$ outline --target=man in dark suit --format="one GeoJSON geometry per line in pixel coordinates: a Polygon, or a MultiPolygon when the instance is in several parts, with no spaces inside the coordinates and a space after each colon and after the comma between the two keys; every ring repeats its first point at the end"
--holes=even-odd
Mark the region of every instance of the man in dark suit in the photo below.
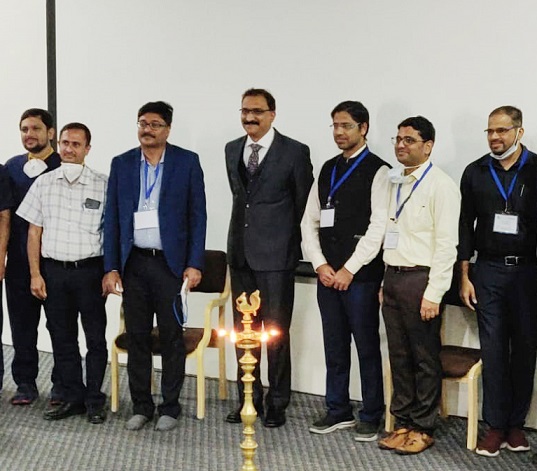
{"type": "Polygon", "coordinates": [[[179,396],[184,379],[185,363],[185,347],[183,338],[181,302],[179,293],[184,279],[188,278],[189,289],[199,284],[203,267],[206,229],[206,204],[202,169],[197,154],[167,143],[172,121],[173,108],[165,102],[150,102],[138,111],[138,136],[141,146],[114,158],[112,162],[108,188],[104,227],[104,261],[106,274],[103,280],[103,294],[123,294],[123,300],[129,353],[128,358],[129,385],[133,404],[133,415],[126,425],[127,430],[140,430],[154,415],[154,405],[151,393],[151,332],[155,312],[159,328],[162,358],[162,376],[161,385],[163,401],[158,407],[160,417],[154,429],[163,431],[175,428],[180,411],[179,396]]]}
{"type": "MultiPolygon", "coordinates": [[[[280,334],[267,343],[269,390],[266,399],[267,412],[263,420],[266,427],[279,427],[286,422],[285,410],[290,400],[291,375],[290,344],[289,334],[294,298],[294,270],[300,258],[300,224],[313,178],[308,146],[280,134],[271,126],[276,115],[274,97],[264,89],[249,89],[242,96],[241,121],[247,135],[228,143],[225,149],[227,172],[233,199],[233,205],[228,237],[228,260],[231,270],[232,293],[235,300],[242,292],[250,293],[259,288],[261,297],[261,307],[252,327],[259,330],[263,323],[265,330],[276,329],[280,334]]],[[[259,415],[263,415],[263,393],[258,362],[254,373],[254,404],[259,415]]],[[[241,422],[240,407],[228,415],[226,420],[231,423],[241,422]]],[[[234,309],[235,328],[242,331],[241,314],[234,309]]],[[[240,369],[238,375],[239,398],[242,406],[244,398],[240,369]]],[[[259,361],[260,350],[253,352],[259,361]]]]}

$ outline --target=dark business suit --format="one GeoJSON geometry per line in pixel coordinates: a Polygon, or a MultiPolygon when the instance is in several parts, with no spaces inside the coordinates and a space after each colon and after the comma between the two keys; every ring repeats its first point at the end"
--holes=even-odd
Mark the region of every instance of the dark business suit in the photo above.
{"type": "Polygon", "coordinates": [[[129,384],[134,407],[134,413],[152,417],[154,410],[150,387],[151,365],[151,342],[150,335],[154,312],[159,326],[163,365],[162,380],[162,391],[163,401],[159,408],[160,415],[178,417],[180,410],[178,400],[184,377],[185,348],[181,329],[174,315],[173,305],[180,289],[185,268],[190,267],[203,270],[206,227],[206,203],[202,171],[197,154],[167,143],[163,167],[158,209],[159,226],[162,251],[142,251],[133,247],[134,229],[134,214],[138,209],[140,190],[141,148],[135,148],[113,159],[110,174],[104,224],[104,253],[105,273],[118,269],[122,276],[124,291],[123,297],[129,353],[128,362],[129,384]]]}
{"type": "MultiPolygon", "coordinates": [[[[233,196],[233,205],[228,237],[228,262],[231,268],[231,278],[233,298],[237,298],[243,291],[249,294],[256,289],[260,289],[261,307],[252,327],[259,329],[262,321],[267,329],[276,328],[280,334],[267,344],[269,391],[266,399],[267,407],[284,411],[290,400],[291,372],[289,332],[294,299],[294,270],[300,257],[300,223],[313,179],[308,147],[275,131],[274,140],[253,176],[248,175],[243,159],[244,146],[248,137],[244,136],[227,144],[225,150],[228,179],[233,196]]],[[[258,405],[262,404],[263,396],[258,363],[254,372],[254,402],[258,405]]],[[[241,314],[237,312],[234,305],[235,328],[242,331],[241,314]]],[[[243,399],[242,382],[238,381],[241,403],[243,399]]],[[[256,355],[259,360],[259,350],[256,355]]]]}

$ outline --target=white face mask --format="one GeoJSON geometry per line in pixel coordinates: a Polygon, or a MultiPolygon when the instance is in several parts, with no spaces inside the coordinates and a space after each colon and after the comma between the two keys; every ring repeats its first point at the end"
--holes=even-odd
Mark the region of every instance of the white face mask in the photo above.
{"type": "Polygon", "coordinates": [[[491,151],[489,155],[495,159],[499,161],[503,160],[511,156],[517,150],[519,142],[518,141],[518,137],[520,128],[518,128],[517,131],[514,142],[513,143],[505,152],[500,155],[495,154],[491,151]]]}
{"type": "Polygon", "coordinates": [[[80,176],[83,170],[83,164],[67,163],[62,163],[61,165],[65,179],[66,178],[70,184],[77,180],[80,176]]]}
{"type": "Polygon", "coordinates": [[[23,172],[30,178],[34,178],[42,174],[47,168],[47,164],[43,160],[35,158],[36,159],[29,159],[25,164],[23,168],[23,172]]]}
{"type": "Polygon", "coordinates": [[[408,166],[410,167],[401,166],[395,167],[388,170],[388,177],[391,183],[400,184],[407,182],[409,180],[409,176],[404,174],[404,170],[409,169],[413,169],[418,168],[422,165],[418,165],[416,166],[408,166]]]}

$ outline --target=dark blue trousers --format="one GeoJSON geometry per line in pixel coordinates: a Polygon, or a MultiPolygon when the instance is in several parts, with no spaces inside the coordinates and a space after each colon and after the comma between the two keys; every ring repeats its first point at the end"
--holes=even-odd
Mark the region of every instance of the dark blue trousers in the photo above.
{"type": "Polygon", "coordinates": [[[379,310],[378,293],[381,281],[369,282],[359,282],[353,281],[346,292],[325,287],[319,281],[317,295],[322,321],[326,368],[327,368],[326,385],[326,404],[330,415],[336,418],[344,419],[352,415],[349,394],[349,383],[351,363],[351,334],[354,339],[358,354],[359,361],[363,407],[359,414],[360,420],[366,422],[379,422],[384,410],[384,403],[379,331],[379,310]]]}
{"type": "Polygon", "coordinates": [[[483,418],[491,427],[505,430],[514,427],[522,427],[529,409],[532,395],[536,358],[537,336],[537,266],[533,264],[510,266],[494,261],[477,259],[472,276],[478,302],[476,306],[483,365],[483,418]]]}

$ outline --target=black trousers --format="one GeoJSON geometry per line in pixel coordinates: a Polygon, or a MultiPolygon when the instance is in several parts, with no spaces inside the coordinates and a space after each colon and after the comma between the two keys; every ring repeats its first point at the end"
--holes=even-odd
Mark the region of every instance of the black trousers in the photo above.
{"type": "MultiPolygon", "coordinates": [[[[245,291],[248,296],[258,288],[260,292],[261,306],[252,325],[253,329],[260,330],[263,323],[266,330],[276,329],[279,333],[276,337],[272,337],[267,343],[268,374],[269,388],[266,399],[266,405],[283,411],[289,404],[291,392],[291,382],[290,329],[294,299],[294,270],[260,272],[252,270],[247,266],[239,268],[231,268],[231,280],[233,301],[234,325],[236,331],[242,331],[242,314],[236,310],[235,300],[245,291]]],[[[254,387],[254,404],[258,405],[263,403],[263,391],[260,376],[260,349],[256,349],[251,351],[258,361],[253,374],[255,378],[254,387]]],[[[241,379],[243,373],[239,364],[237,382],[241,405],[244,399],[244,385],[241,379]]],[[[237,347],[236,352],[238,359],[243,355],[244,351],[237,347]]]]}
{"type": "Polygon", "coordinates": [[[43,259],[43,275],[47,288],[47,298],[44,304],[56,363],[56,372],[62,387],[63,399],[68,402],[85,403],[90,409],[103,406],[107,397],[101,392],[108,356],[105,334],[107,321],[106,317],[105,300],[102,296],[102,278],[104,273],[102,257],[96,257],[75,266],[71,263],[66,264],[50,259],[43,259]],[[86,385],[83,381],[82,365],[78,342],[78,316],[79,312],[87,344],[86,365],[86,385]]]}
{"type": "Polygon", "coordinates": [[[158,252],[155,256],[134,248],[130,255],[125,268],[123,278],[124,291],[123,298],[128,347],[128,369],[130,393],[133,403],[133,413],[144,415],[149,418],[153,416],[155,407],[151,392],[152,353],[151,348],[151,333],[154,315],[156,314],[161,346],[162,366],[161,388],[163,401],[158,407],[159,414],[177,418],[180,413],[179,395],[184,381],[186,355],[182,329],[175,316],[173,307],[175,302],[179,313],[181,306],[178,294],[183,281],[174,275],[169,268],[162,252],[158,252]]]}
{"type": "Polygon", "coordinates": [[[384,299],[382,309],[386,329],[393,385],[394,390],[391,405],[391,412],[401,426],[409,426],[430,434],[434,431],[436,419],[438,415],[441,393],[442,371],[439,354],[441,349],[440,333],[441,323],[440,315],[429,321],[422,321],[420,311],[423,294],[428,282],[428,271],[399,272],[388,266],[385,275],[383,289],[384,299]]]}
{"type": "MultiPolygon", "coordinates": [[[[17,386],[29,386],[37,390],[36,381],[38,373],[38,352],[37,348],[38,330],[43,303],[31,294],[30,287],[30,277],[27,258],[20,259],[10,253],[6,269],[6,277],[5,281],[8,312],[14,351],[14,355],[11,367],[13,379],[17,386]]],[[[61,388],[54,365],[51,377],[53,385],[53,396],[61,397],[61,388]]]]}
{"type": "Polygon", "coordinates": [[[492,427],[506,430],[512,427],[522,427],[529,409],[532,396],[536,358],[537,334],[537,267],[534,263],[516,266],[510,266],[494,261],[478,259],[473,270],[473,280],[478,302],[476,306],[483,366],[483,419],[492,427]]]}

